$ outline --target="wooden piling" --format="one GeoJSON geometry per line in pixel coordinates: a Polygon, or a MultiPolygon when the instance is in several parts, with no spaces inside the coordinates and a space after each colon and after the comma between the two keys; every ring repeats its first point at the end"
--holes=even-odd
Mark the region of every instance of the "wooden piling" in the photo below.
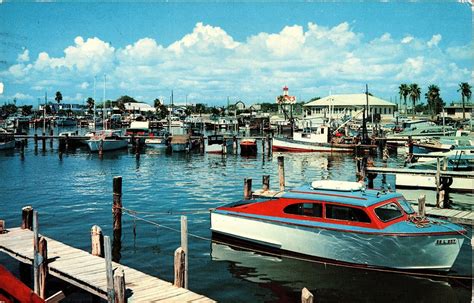
{"type": "Polygon", "coordinates": [[[36,149],[38,145],[38,136],[35,132],[34,137],[34,145],[36,149]]]}
{"type": "Polygon", "coordinates": [[[50,129],[50,147],[52,150],[53,146],[53,136],[54,134],[53,129],[50,129]]]}
{"type": "Polygon", "coordinates": [[[113,259],[115,262],[119,262],[121,257],[120,253],[121,247],[122,225],[122,177],[118,176],[119,177],[114,177],[113,182],[113,204],[112,208],[113,216],[113,259]]]}
{"type": "Polygon", "coordinates": [[[185,257],[184,258],[184,284],[184,288],[188,289],[188,236],[187,217],[185,216],[181,216],[181,248],[183,249],[185,257]]]}
{"type": "Polygon", "coordinates": [[[32,230],[33,226],[33,210],[32,206],[26,206],[22,208],[22,221],[21,228],[24,229],[28,229],[32,230]]]}
{"type": "Polygon", "coordinates": [[[115,268],[113,280],[115,297],[115,303],[125,303],[126,301],[126,291],[125,280],[125,276],[123,268],[120,267],[116,269],[115,268]]]}
{"type": "Polygon", "coordinates": [[[39,243],[38,232],[39,234],[38,227],[38,215],[37,211],[33,211],[33,257],[34,255],[33,262],[33,269],[34,275],[33,273],[34,281],[34,292],[38,295],[40,294],[40,290],[39,285],[40,287],[39,266],[39,243]]]}
{"type": "Polygon", "coordinates": [[[236,136],[233,136],[233,153],[236,154],[237,154],[238,150],[238,142],[236,136]]]}
{"type": "Polygon", "coordinates": [[[284,161],[284,157],[282,156],[278,156],[278,165],[279,181],[280,191],[284,191],[285,189],[285,176],[284,161]]]}
{"type": "Polygon", "coordinates": [[[267,144],[267,152],[268,156],[270,156],[272,152],[272,137],[271,139],[269,135],[266,136],[267,144]]]}
{"type": "Polygon", "coordinates": [[[313,303],[314,298],[312,293],[306,288],[303,288],[302,291],[301,298],[301,302],[304,303],[313,303]]]}
{"type": "Polygon", "coordinates": [[[65,137],[65,147],[66,153],[69,148],[69,136],[66,132],[65,137]]]}
{"type": "Polygon", "coordinates": [[[104,145],[102,138],[99,143],[99,148],[98,153],[101,158],[103,155],[103,143],[104,145]]]}
{"type": "Polygon", "coordinates": [[[40,237],[39,242],[38,249],[40,258],[39,267],[39,296],[44,299],[46,298],[46,281],[48,273],[48,268],[47,259],[48,261],[47,252],[47,241],[44,237],[40,237]]]}
{"type": "Polygon", "coordinates": [[[104,240],[102,231],[100,227],[96,225],[93,225],[91,229],[91,254],[95,256],[103,257],[104,255],[104,240]]]}
{"type": "Polygon", "coordinates": [[[24,155],[25,145],[24,140],[21,140],[20,143],[20,153],[21,159],[24,159],[24,155]]]}
{"type": "Polygon", "coordinates": [[[252,179],[250,178],[245,178],[244,181],[244,200],[250,200],[252,196],[252,179]]]}
{"type": "Polygon", "coordinates": [[[420,195],[420,197],[418,199],[418,212],[419,216],[425,217],[425,212],[426,210],[425,205],[426,199],[426,195],[420,195]]]}
{"type": "Polygon", "coordinates": [[[437,158],[437,165],[435,177],[436,195],[436,206],[439,207],[440,207],[441,203],[440,196],[440,192],[441,186],[440,177],[441,165],[440,160],[441,159],[437,158]]]}
{"type": "Polygon", "coordinates": [[[265,139],[262,139],[262,154],[265,155],[265,139]]]}
{"type": "Polygon", "coordinates": [[[4,220],[0,220],[0,234],[5,232],[6,228],[5,227],[5,222],[4,220]]]}
{"type": "Polygon", "coordinates": [[[270,188],[270,175],[263,175],[262,178],[262,188],[263,192],[265,192],[269,190],[270,188]]]}
{"type": "Polygon", "coordinates": [[[42,150],[45,151],[46,149],[46,137],[44,131],[42,134],[42,150]]]}
{"type": "Polygon", "coordinates": [[[225,155],[227,154],[227,148],[226,139],[224,139],[222,146],[222,154],[225,155]]]}
{"type": "Polygon", "coordinates": [[[106,271],[107,289],[107,302],[111,303],[115,301],[114,282],[112,266],[112,255],[111,244],[109,236],[104,236],[104,240],[105,260],[106,271]]]}
{"type": "Polygon", "coordinates": [[[180,287],[183,288],[185,283],[184,281],[185,271],[185,254],[184,250],[180,247],[175,250],[174,255],[174,286],[180,287]]]}

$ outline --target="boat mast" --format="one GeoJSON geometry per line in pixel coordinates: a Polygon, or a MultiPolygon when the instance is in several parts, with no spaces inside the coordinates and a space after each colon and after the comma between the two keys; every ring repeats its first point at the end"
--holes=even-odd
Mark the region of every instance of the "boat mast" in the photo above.
{"type": "Polygon", "coordinates": [[[93,108],[94,112],[93,113],[93,123],[94,131],[96,131],[96,76],[94,76],[93,94],[94,107],[93,108]]]}
{"type": "Polygon", "coordinates": [[[43,134],[45,134],[45,129],[46,125],[45,118],[46,113],[47,97],[47,92],[45,92],[45,103],[43,107],[43,134]]]}
{"type": "Polygon", "coordinates": [[[103,129],[107,130],[107,124],[105,119],[106,117],[106,108],[105,110],[106,102],[106,74],[104,74],[104,79],[103,96],[103,129]]]}
{"type": "Polygon", "coordinates": [[[362,135],[363,143],[366,144],[368,143],[367,129],[366,124],[366,118],[368,114],[368,102],[369,104],[368,97],[368,86],[366,83],[366,93],[365,91],[366,97],[366,105],[364,108],[363,116],[362,133],[363,131],[362,135]]]}

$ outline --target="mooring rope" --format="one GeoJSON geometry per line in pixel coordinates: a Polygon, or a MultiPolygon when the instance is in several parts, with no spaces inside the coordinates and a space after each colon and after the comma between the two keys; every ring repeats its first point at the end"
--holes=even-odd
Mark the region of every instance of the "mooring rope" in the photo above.
{"type": "MultiPolygon", "coordinates": [[[[334,263],[300,257],[284,254],[279,254],[253,248],[251,249],[247,247],[229,243],[226,242],[208,238],[191,233],[188,232],[188,236],[198,239],[225,245],[232,247],[267,255],[278,257],[284,257],[290,259],[314,263],[327,265],[327,264],[339,267],[358,269],[379,272],[418,276],[440,278],[456,279],[463,280],[474,280],[474,277],[451,275],[446,275],[431,273],[413,272],[397,270],[363,266],[364,265],[355,265],[340,263],[334,263]]],[[[180,233],[181,233],[181,230],[163,225],[158,223],[138,216],[128,211],[124,213],[136,220],[140,220],[156,226],[180,233]]]]}

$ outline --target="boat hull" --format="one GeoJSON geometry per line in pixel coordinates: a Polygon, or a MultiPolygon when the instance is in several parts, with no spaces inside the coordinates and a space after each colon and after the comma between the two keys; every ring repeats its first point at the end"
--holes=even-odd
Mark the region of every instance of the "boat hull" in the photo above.
{"type": "Polygon", "coordinates": [[[245,156],[250,155],[256,155],[257,153],[257,144],[255,143],[250,143],[242,142],[240,145],[241,155],[245,156]]]}
{"type": "Polygon", "coordinates": [[[13,149],[15,148],[15,140],[11,140],[13,141],[4,142],[0,142],[0,150],[4,150],[13,149]]]}
{"type": "Polygon", "coordinates": [[[211,212],[211,228],[212,232],[281,250],[309,256],[362,265],[403,269],[426,269],[447,271],[451,268],[458,254],[464,239],[461,235],[411,236],[383,235],[367,233],[359,233],[347,231],[326,229],[317,227],[307,227],[300,225],[293,225],[277,221],[242,217],[228,214],[211,212]],[[439,243],[450,243],[454,240],[455,244],[447,245],[439,245],[439,243]]]}
{"type": "Polygon", "coordinates": [[[298,152],[346,152],[346,153],[354,151],[354,146],[350,145],[345,147],[343,144],[316,143],[311,143],[293,140],[291,139],[273,138],[272,146],[272,150],[275,151],[298,152]]]}
{"type": "Polygon", "coordinates": [[[157,139],[153,138],[154,139],[149,138],[151,139],[146,139],[145,142],[146,146],[151,148],[158,149],[167,149],[168,147],[167,140],[165,139],[160,139],[162,138],[157,139]]]}
{"type": "MultiPolygon", "coordinates": [[[[408,174],[396,174],[396,184],[397,188],[414,188],[421,189],[419,188],[428,189],[435,189],[436,185],[435,176],[412,175],[408,174]]],[[[450,190],[460,192],[474,192],[474,179],[463,178],[459,177],[453,177],[453,182],[451,186],[450,185],[450,190]]]]}
{"type": "MultiPolygon", "coordinates": [[[[125,148],[129,145],[128,144],[127,140],[103,140],[103,146],[102,150],[105,151],[116,150],[125,148]]],[[[98,152],[100,148],[101,140],[87,140],[86,142],[91,152],[98,152]]]]}
{"type": "MultiPolygon", "coordinates": [[[[220,144],[210,144],[212,145],[207,145],[205,146],[205,150],[207,153],[222,154],[224,153],[224,145],[220,144]]],[[[232,151],[233,147],[233,145],[232,141],[227,141],[225,147],[226,145],[227,152],[228,152],[232,151]]]]}

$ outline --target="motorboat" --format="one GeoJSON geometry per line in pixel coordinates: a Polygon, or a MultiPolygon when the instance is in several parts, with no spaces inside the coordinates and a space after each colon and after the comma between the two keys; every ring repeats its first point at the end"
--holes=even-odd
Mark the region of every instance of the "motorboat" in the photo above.
{"type": "Polygon", "coordinates": [[[446,152],[452,150],[474,150],[474,137],[470,136],[458,135],[459,130],[456,136],[444,136],[437,139],[430,139],[425,142],[413,142],[413,153],[418,154],[424,154],[434,152],[446,152]]]}
{"type": "Polygon", "coordinates": [[[437,138],[445,136],[454,136],[457,130],[451,127],[437,126],[421,126],[413,129],[411,128],[405,129],[401,132],[392,134],[387,136],[387,140],[393,140],[402,139],[406,140],[410,137],[414,139],[424,139],[437,138]]]}
{"type": "Polygon", "coordinates": [[[310,128],[307,128],[302,131],[295,131],[292,138],[274,137],[272,143],[272,150],[275,151],[300,152],[353,152],[358,145],[350,138],[350,143],[342,136],[332,136],[330,127],[326,125],[320,125],[314,130],[310,128]]]}
{"type": "Polygon", "coordinates": [[[169,141],[170,136],[169,132],[163,130],[156,132],[152,132],[148,134],[149,137],[145,139],[145,145],[152,148],[159,149],[168,149],[170,145],[170,139],[169,141]]]}
{"type": "Polygon", "coordinates": [[[280,196],[270,198],[238,201],[217,208],[211,211],[211,232],[215,234],[294,254],[360,265],[386,268],[432,270],[448,271],[456,260],[467,231],[462,227],[443,220],[418,216],[410,205],[400,193],[383,190],[368,190],[359,182],[325,180],[319,181],[283,192],[280,196]]]}
{"type": "MultiPolygon", "coordinates": [[[[436,189],[436,176],[432,175],[408,174],[396,174],[395,183],[398,188],[436,189]]],[[[462,172],[472,172],[474,167],[474,155],[462,153],[459,153],[440,159],[440,168],[446,168],[447,171],[462,172]],[[442,163],[446,160],[446,164],[442,163]]],[[[465,192],[473,192],[474,188],[474,179],[462,175],[452,177],[452,183],[450,186],[450,191],[465,192]]],[[[407,169],[426,170],[437,170],[438,163],[438,159],[432,159],[432,160],[407,164],[407,169]]]]}
{"type": "Polygon", "coordinates": [[[226,153],[232,149],[233,145],[233,144],[232,140],[230,140],[226,139],[223,135],[210,135],[207,137],[207,141],[205,146],[205,150],[207,153],[211,153],[220,154],[226,153]]]}
{"type": "Polygon", "coordinates": [[[15,148],[15,144],[16,142],[13,133],[6,130],[7,129],[0,128],[0,150],[4,150],[13,149],[15,148]]]}
{"type": "Polygon", "coordinates": [[[60,116],[55,119],[57,126],[63,126],[61,127],[68,126],[76,126],[77,124],[77,120],[74,118],[70,117],[66,117],[60,116]]]}
{"type": "Polygon", "coordinates": [[[128,140],[121,137],[121,131],[117,130],[103,130],[95,133],[90,139],[86,140],[86,142],[91,152],[97,152],[101,149],[105,151],[115,150],[125,148],[128,146],[128,140]]]}
{"type": "Polygon", "coordinates": [[[248,138],[243,138],[240,142],[240,147],[241,155],[243,156],[256,155],[257,153],[257,141],[256,139],[248,138]]]}

